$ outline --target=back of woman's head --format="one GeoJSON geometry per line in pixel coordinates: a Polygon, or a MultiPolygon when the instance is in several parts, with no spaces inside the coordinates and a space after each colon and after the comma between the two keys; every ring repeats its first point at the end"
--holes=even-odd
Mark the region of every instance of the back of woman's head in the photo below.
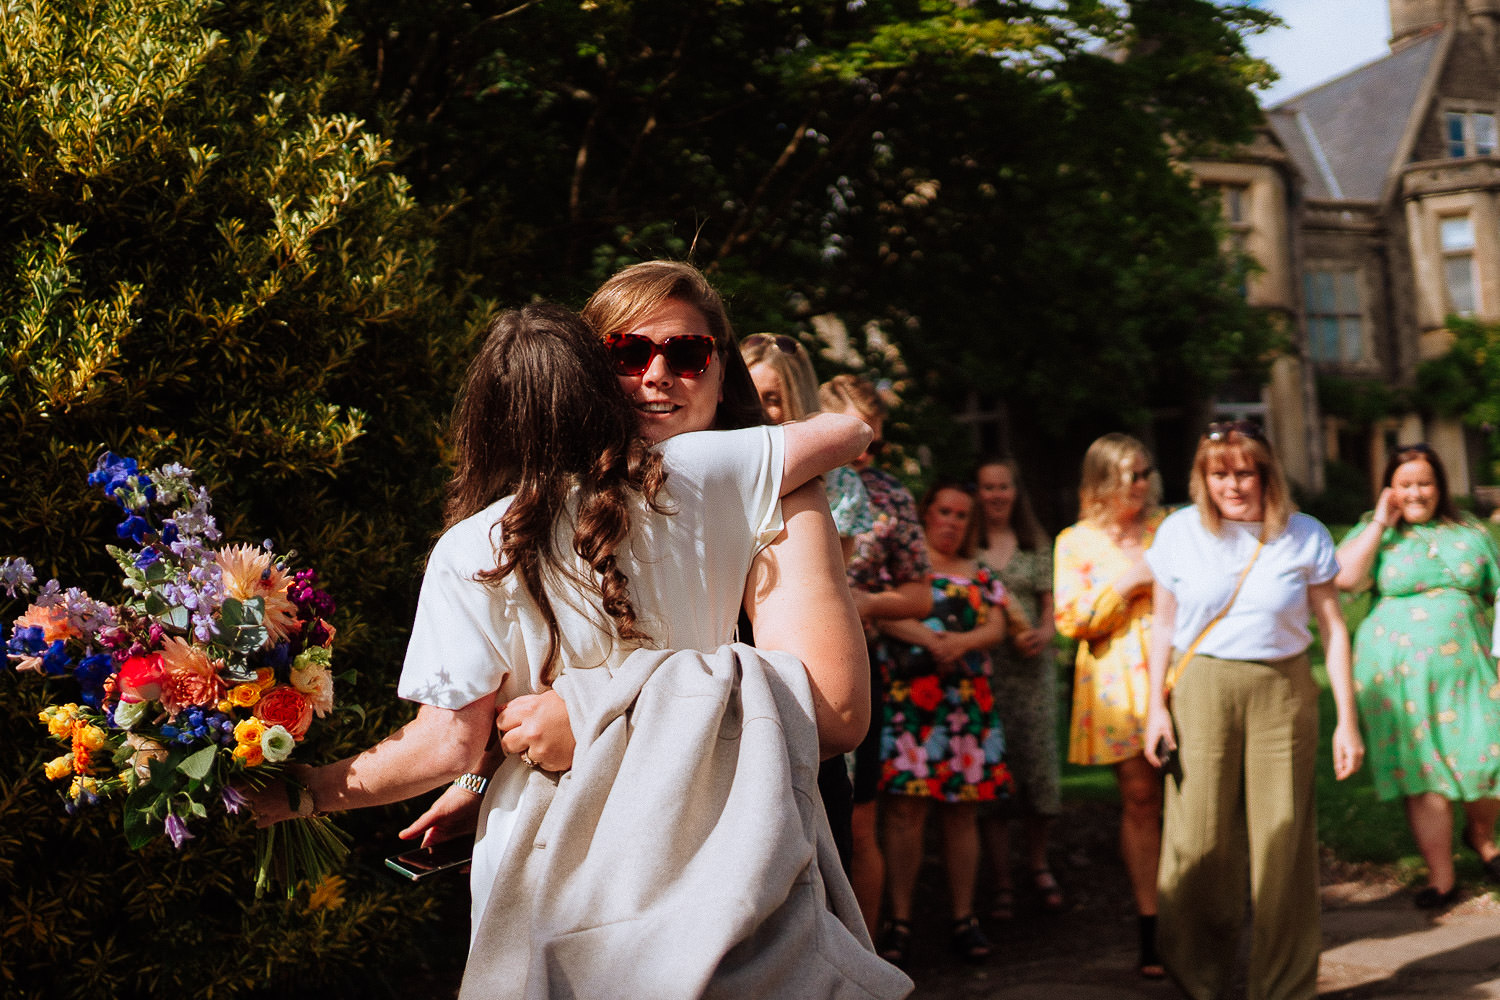
{"type": "Polygon", "coordinates": [[[617,382],[601,343],[577,315],[559,306],[541,303],[502,313],[489,324],[477,356],[470,364],[452,425],[457,470],[449,486],[446,522],[451,525],[508,495],[545,488],[565,492],[575,479],[592,470],[603,455],[624,452],[635,436],[635,417],[617,382]]]}
{"type": "Polygon", "coordinates": [[[741,354],[748,370],[760,365],[768,367],[779,376],[786,391],[786,396],[783,402],[786,420],[801,420],[821,410],[816,375],[809,355],[803,345],[790,336],[759,333],[748,336],[742,343],[741,354]]]}
{"type": "Polygon", "coordinates": [[[634,414],[620,388],[601,342],[575,313],[552,304],[532,304],[494,318],[468,371],[452,425],[457,468],[449,484],[445,521],[450,526],[509,495],[515,498],[500,519],[501,541],[496,568],[478,577],[494,584],[517,572],[543,614],[553,640],[543,674],[549,675],[557,653],[559,630],[543,581],[543,568],[596,591],[623,638],[646,639],[637,628],[625,577],[617,568],[614,552],[629,532],[631,503],[637,493],[654,506],[663,478],[659,459],[636,434],[634,414]],[[572,547],[595,574],[584,580],[564,562],[554,545],[555,526],[572,498],[577,502],[572,547]]]}
{"type": "Polygon", "coordinates": [[[718,429],[733,429],[767,423],[757,393],[738,348],[738,343],[721,297],[698,269],[682,261],[648,261],[626,267],[611,277],[591,296],[580,314],[599,339],[633,330],[669,299],[689,304],[701,314],[716,345],[716,356],[724,366],[723,397],[718,406],[714,426],[718,429]]]}
{"type": "Polygon", "coordinates": [[[876,387],[867,380],[850,374],[839,374],[822,385],[818,393],[822,409],[842,413],[853,413],[867,420],[884,419],[887,415],[887,408],[876,387]]]}
{"type": "MultiPolygon", "coordinates": [[[[1108,433],[1095,440],[1086,451],[1082,465],[1079,491],[1080,519],[1087,521],[1097,521],[1107,517],[1115,500],[1129,489],[1131,482],[1125,471],[1126,466],[1140,458],[1149,468],[1153,465],[1150,453],[1144,444],[1132,436],[1121,433],[1108,433]]],[[[1159,476],[1152,468],[1149,473],[1152,487],[1144,509],[1149,510],[1159,504],[1160,494],[1159,476]]]]}
{"type": "Polygon", "coordinates": [[[1460,520],[1459,512],[1451,497],[1445,467],[1435,449],[1423,442],[1399,446],[1392,452],[1383,472],[1381,480],[1382,489],[1392,486],[1397,470],[1403,465],[1415,461],[1425,462],[1430,468],[1439,493],[1436,510],[1437,517],[1450,522],[1460,520]]]}

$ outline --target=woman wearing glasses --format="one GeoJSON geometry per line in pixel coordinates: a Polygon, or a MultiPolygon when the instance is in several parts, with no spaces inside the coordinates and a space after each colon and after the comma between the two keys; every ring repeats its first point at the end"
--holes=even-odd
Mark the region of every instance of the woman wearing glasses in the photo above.
{"type": "Polygon", "coordinates": [[[1318,738],[1318,690],[1309,666],[1310,618],[1317,618],[1338,717],[1333,739],[1335,774],[1341,779],[1355,771],[1363,754],[1353,702],[1349,642],[1334,582],[1338,569],[1332,540],[1320,522],[1295,510],[1280,466],[1257,424],[1241,421],[1212,425],[1197,446],[1189,485],[1194,504],[1167,517],[1146,557],[1155,577],[1147,753],[1153,764],[1163,764],[1167,748],[1176,753],[1176,766],[1168,778],[1160,876],[1160,947],[1167,970],[1191,998],[1213,1000],[1228,986],[1244,916],[1243,886],[1249,884],[1253,932],[1249,974],[1253,995],[1264,1000],[1311,1000],[1315,996],[1320,937],[1314,772],[1318,738]]]}
{"type": "Polygon", "coordinates": [[[1383,801],[1403,797],[1411,830],[1428,867],[1429,884],[1414,897],[1417,907],[1438,908],[1454,902],[1458,893],[1451,845],[1454,801],[1462,803],[1466,819],[1463,842],[1478,855],[1487,877],[1500,882],[1500,853],[1493,840],[1500,807],[1500,683],[1492,650],[1493,608],[1500,582],[1500,554],[1486,526],[1453,506],[1442,461],[1428,445],[1398,447],[1387,464],[1374,511],[1365,515],[1340,546],[1338,585],[1346,590],[1374,589],[1375,601],[1356,634],[1354,664],[1359,715],[1368,741],[1375,791],[1383,801]]]}
{"type": "MultiPolygon", "coordinates": [[[[806,348],[790,336],[756,333],[741,341],[741,352],[768,419],[776,424],[804,419],[821,410],[816,376],[806,348]]],[[[855,536],[870,531],[873,525],[868,493],[858,473],[848,466],[840,466],[825,476],[826,494],[847,561],[852,555],[855,536]]]]}
{"type": "MultiPolygon", "coordinates": [[[[497,318],[470,370],[453,429],[459,464],[449,488],[448,523],[426,572],[399,692],[423,704],[415,721],[371,750],[345,761],[300,773],[311,794],[301,796],[302,810],[339,810],[400,800],[458,776],[459,780],[404,834],[432,841],[479,825],[472,874],[475,942],[529,912],[493,884],[521,809],[529,768],[560,769],[570,766],[573,747],[565,710],[553,743],[527,743],[522,725],[540,724],[539,708],[561,699],[538,696],[560,672],[620,663],[638,647],[711,650],[731,639],[742,600],[770,640],[806,663],[821,749],[834,754],[854,746],[866,728],[867,676],[861,635],[818,489],[792,489],[851,456],[869,440],[865,427],[834,415],[789,428],[746,427],[727,435],[691,435],[650,450],[636,436],[644,424],[658,443],[684,430],[683,413],[712,422],[735,350],[721,350],[700,323],[689,323],[672,301],[650,311],[644,340],[625,334],[606,354],[592,329],[566,310],[536,304],[497,318]],[[495,725],[498,700],[507,758],[498,767],[482,751],[495,725]],[[642,384],[629,398],[619,391],[625,378],[642,384]]],[[[262,826],[293,815],[280,788],[251,795],[262,826]]],[[[477,949],[465,978],[496,972],[477,949]]],[[[739,401],[759,414],[752,390],[739,401]]]]}
{"type": "Polygon", "coordinates": [[[1079,493],[1081,520],[1058,535],[1054,560],[1055,623],[1060,634],[1077,641],[1068,759],[1073,764],[1112,766],[1120,791],[1122,806],[1120,845],[1137,908],[1140,944],[1138,972],[1149,979],[1165,975],[1156,953],[1157,876],[1162,798],[1160,777],[1144,756],[1148,685],[1147,668],[1152,576],[1144,557],[1164,516],[1158,505],[1159,485],[1150,454],[1142,443],[1126,434],[1112,433],[1095,440],[1084,456],[1079,493]]]}

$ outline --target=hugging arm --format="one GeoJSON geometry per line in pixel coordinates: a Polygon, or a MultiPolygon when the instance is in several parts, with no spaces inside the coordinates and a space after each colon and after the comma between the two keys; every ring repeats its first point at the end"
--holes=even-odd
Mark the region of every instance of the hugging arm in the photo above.
{"type": "Polygon", "coordinates": [[[754,559],[745,592],[745,607],[754,628],[757,647],[786,651],[804,662],[811,686],[819,735],[820,755],[825,758],[853,749],[864,738],[870,724],[869,663],[863,633],[846,580],[840,547],[823,490],[814,483],[794,491],[783,502],[784,531],[754,559]]]}
{"type": "Polygon", "coordinates": [[[800,421],[783,424],[784,450],[781,494],[785,496],[814,478],[853,461],[867,448],[872,438],[872,430],[859,418],[837,413],[821,412],[800,421]]]}

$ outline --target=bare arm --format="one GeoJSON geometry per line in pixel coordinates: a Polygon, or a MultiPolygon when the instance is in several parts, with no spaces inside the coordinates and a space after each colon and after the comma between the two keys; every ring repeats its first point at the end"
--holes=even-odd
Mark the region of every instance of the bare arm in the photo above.
{"type": "Polygon", "coordinates": [[[1381,492],[1371,519],[1356,536],[1348,539],[1338,548],[1337,555],[1340,569],[1334,581],[1339,590],[1352,591],[1359,590],[1369,583],[1376,556],[1385,530],[1399,522],[1399,515],[1395,512],[1394,493],[1389,487],[1381,492]]]}
{"type": "Polygon", "coordinates": [[[821,412],[802,420],[783,424],[784,446],[782,497],[815,478],[852,461],[862,453],[872,440],[872,431],[861,419],[839,413],[821,412]]]}
{"type": "MultiPolygon", "coordinates": [[[[494,698],[485,696],[456,711],[423,704],[414,720],[368,750],[335,763],[298,772],[312,795],[312,808],[320,812],[339,811],[391,803],[424,793],[456,778],[482,757],[493,730],[494,698]]],[[[286,796],[277,782],[249,794],[258,826],[267,826],[294,817],[286,796]]]]}
{"type": "Polygon", "coordinates": [[[1156,744],[1164,738],[1170,748],[1176,749],[1176,744],[1165,692],[1165,679],[1170,659],[1177,607],[1175,595],[1159,582],[1154,585],[1150,648],[1148,655],[1149,693],[1144,753],[1147,759],[1154,766],[1160,767],[1162,763],[1156,753],[1156,744]]]}
{"type": "Polygon", "coordinates": [[[1335,776],[1341,780],[1353,774],[1363,762],[1364,748],[1359,729],[1353,691],[1351,646],[1347,629],[1338,601],[1337,589],[1333,581],[1309,587],[1309,600],[1318,623],[1325,652],[1325,665],[1336,708],[1336,724],[1332,742],[1335,776]]]}
{"type": "Polygon", "coordinates": [[[929,580],[925,579],[907,582],[889,590],[874,593],[858,591],[854,592],[853,598],[859,617],[868,621],[907,618],[921,619],[930,614],[933,602],[932,590],[929,580]]]}
{"type": "Polygon", "coordinates": [[[854,748],[864,737],[870,724],[869,663],[863,633],[847,584],[839,545],[824,493],[815,483],[791,493],[783,502],[784,532],[754,559],[745,590],[745,609],[753,625],[757,647],[786,651],[803,661],[811,684],[822,756],[826,758],[854,748]]]}

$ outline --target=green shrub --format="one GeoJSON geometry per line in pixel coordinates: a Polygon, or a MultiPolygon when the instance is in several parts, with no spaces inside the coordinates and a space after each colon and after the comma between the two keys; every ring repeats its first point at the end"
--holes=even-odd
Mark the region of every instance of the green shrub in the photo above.
{"type": "MultiPolygon", "coordinates": [[[[61,1],[0,7],[0,525],[0,555],[26,555],[47,576],[111,600],[121,595],[104,543],[113,539],[111,508],[83,480],[104,447],[150,463],[182,461],[212,489],[225,535],[297,550],[339,602],[336,664],[360,670],[359,687],[343,696],[370,709],[365,723],[348,723],[325,752],[341,755],[372,742],[404,719],[392,695],[426,548],[438,523],[439,429],[467,324],[432,275],[431,219],[412,203],[381,139],[338,110],[353,51],[331,6],[310,0],[61,1]]],[[[256,903],[250,889],[251,834],[245,821],[226,822],[175,853],[168,845],[127,853],[111,806],[67,817],[38,767],[52,749],[35,716],[45,694],[34,678],[0,675],[6,735],[0,761],[0,880],[6,899],[0,930],[0,992],[19,997],[237,996],[288,987],[338,996],[367,992],[394,963],[424,963],[419,951],[442,898],[372,877],[398,823],[380,810],[344,820],[357,845],[343,892],[256,903]]],[[[6,625],[22,608],[0,598],[6,625]]]]}

